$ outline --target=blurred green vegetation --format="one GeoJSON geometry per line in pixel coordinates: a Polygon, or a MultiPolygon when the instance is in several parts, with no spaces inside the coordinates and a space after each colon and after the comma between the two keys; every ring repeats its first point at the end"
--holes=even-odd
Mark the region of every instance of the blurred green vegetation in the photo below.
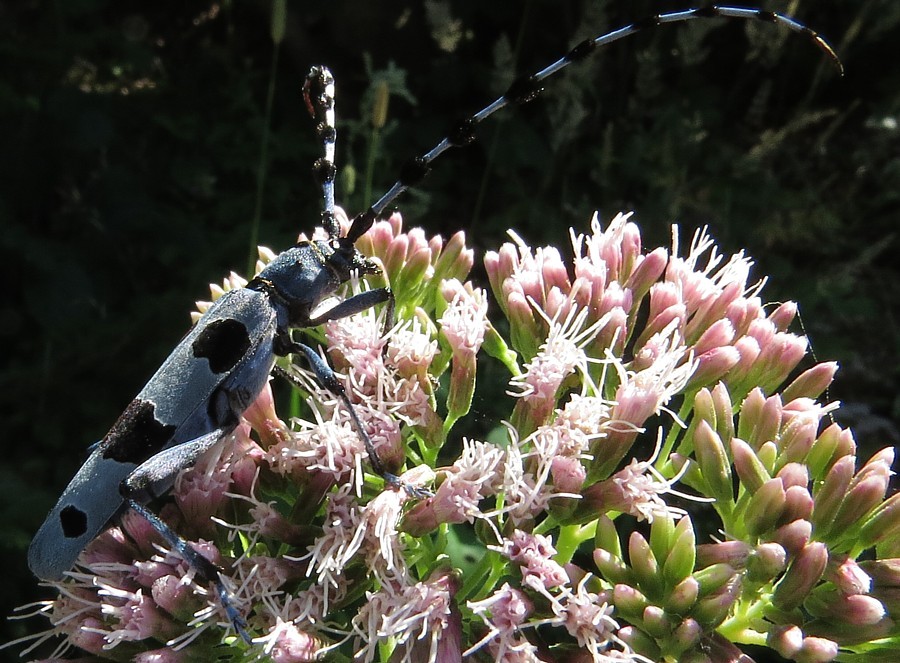
{"type": "MultiPolygon", "coordinates": [[[[338,198],[351,213],[363,209],[368,167],[375,196],[391,185],[404,160],[429,148],[456,121],[501,94],[516,72],[532,72],[555,59],[577,41],[652,13],[684,8],[685,3],[638,1],[423,2],[290,2],[276,65],[269,2],[26,1],[0,3],[0,247],[7,286],[0,308],[0,408],[7,428],[0,474],[0,550],[6,577],[0,615],[41,594],[24,565],[26,544],[93,441],[100,438],[188,327],[193,300],[207,298],[207,284],[248,265],[258,199],[260,243],[282,249],[315,223],[319,202],[308,168],[320,151],[299,93],[310,64],[328,64],[338,81],[338,198]],[[392,89],[388,117],[373,151],[369,108],[380,80],[392,89]],[[270,133],[264,187],[257,197],[263,127],[270,133]],[[265,104],[274,85],[269,122],[265,104]]],[[[672,221],[681,224],[683,241],[705,223],[727,252],[745,249],[770,278],[766,291],[771,300],[796,299],[819,359],[837,359],[843,366],[831,396],[845,402],[860,439],[876,448],[896,443],[900,385],[898,315],[897,221],[900,190],[900,70],[896,66],[900,5],[886,0],[764,2],[764,9],[788,11],[829,38],[847,67],[844,79],[809,41],[778,27],[723,20],[664,26],[611,46],[549,82],[541,99],[521,110],[505,110],[478,127],[479,143],[441,158],[422,187],[398,201],[408,223],[447,234],[464,227],[478,250],[496,248],[510,226],[532,244],[567,244],[567,227],[585,228],[595,208],[605,220],[620,210],[634,210],[648,245],[668,244],[672,221]]],[[[19,622],[3,625],[2,641],[26,631],[19,622]]]]}

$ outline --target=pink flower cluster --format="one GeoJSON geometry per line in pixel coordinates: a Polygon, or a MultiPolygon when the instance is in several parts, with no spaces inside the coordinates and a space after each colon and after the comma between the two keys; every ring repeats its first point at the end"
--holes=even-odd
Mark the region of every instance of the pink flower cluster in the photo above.
{"type": "MultiPolygon", "coordinates": [[[[532,249],[519,236],[484,257],[492,294],[465,280],[474,260],[461,232],[445,241],[416,229],[404,233],[399,213],[374,225],[358,246],[384,266],[384,282],[351,282],[345,295],[388,284],[397,296],[392,318],[387,306],[330,322],[309,334],[322,343],[352,405],[321,387],[308,367],[280,361],[277,373],[295,390],[290,418],[266,387],[231,438],[179,476],[161,517],[219,566],[254,639],[249,646],[231,633],[219,600],[140,518],[129,514],[90,546],[55,598],[36,607],[53,625],[34,646],[57,634],[66,638],[54,655],[73,645],[93,655],[147,661],[204,660],[221,652],[287,662],[314,660],[332,652],[366,661],[457,661],[467,656],[503,661],[738,660],[743,643],[764,644],[795,661],[827,661],[864,643],[893,643],[900,571],[900,496],[888,496],[894,450],[884,449],[859,468],[852,433],[829,421],[838,404],[818,402],[838,368],[832,362],[797,371],[807,340],[788,331],[797,309],[792,302],[767,309],[743,253],[723,258],[704,230],[696,233],[683,257],[676,230],[671,248],[644,252],[638,227],[620,214],[604,230],[595,216],[588,234],[571,234],[572,260],[553,247],[532,249]],[[356,419],[386,466],[407,489],[393,490],[373,475],[356,419]],[[507,418],[486,422],[473,407],[505,389],[511,404],[507,418]],[[692,518],[697,508],[716,521],[721,541],[698,543],[692,518]],[[480,393],[484,365],[494,359],[509,375],[480,393]],[[489,319],[494,304],[510,323],[507,339],[489,319]]],[[[212,296],[246,282],[232,274],[212,296]]]]}

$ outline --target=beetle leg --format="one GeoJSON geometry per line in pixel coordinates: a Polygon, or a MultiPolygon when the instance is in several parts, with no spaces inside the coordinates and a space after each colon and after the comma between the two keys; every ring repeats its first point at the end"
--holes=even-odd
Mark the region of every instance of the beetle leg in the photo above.
{"type": "Polygon", "coordinates": [[[355,295],[344,300],[320,315],[310,319],[307,326],[313,327],[328,321],[348,317],[366,310],[386,301],[388,302],[388,316],[393,319],[394,303],[394,296],[390,289],[385,287],[366,291],[355,295]]]}
{"type": "Polygon", "coordinates": [[[156,493],[165,491],[179,471],[193,465],[201,455],[234,429],[233,425],[219,428],[188,442],[173,446],[158,453],[133,470],[122,482],[119,490],[125,498],[127,507],[140,514],[179,556],[207,582],[214,584],[222,606],[235,631],[249,644],[251,640],[246,630],[246,623],[231,597],[231,593],[225,586],[218,567],[197,552],[186,540],[181,537],[139,500],[154,497],[156,493]]]}
{"type": "Polygon", "coordinates": [[[247,644],[251,644],[251,638],[246,629],[247,624],[240,611],[234,604],[231,593],[225,585],[222,579],[219,568],[199,553],[184,539],[175,532],[152,511],[138,501],[128,498],[126,502],[127,506],[146,520],[178,555],[205,580],[215,585],[216,592],[227,617],[235,631],[247,644]]]}

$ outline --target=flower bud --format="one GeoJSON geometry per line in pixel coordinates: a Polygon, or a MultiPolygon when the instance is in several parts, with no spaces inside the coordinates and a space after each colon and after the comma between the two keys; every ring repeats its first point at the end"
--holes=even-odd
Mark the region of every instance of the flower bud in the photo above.
{"type": "Polygon", "coordinates": [[[763,412],[766,402],[766,397],[760,389],[756,388],[748,393],[741,404],[739,412],[737,436],[748,441],[754,439],[754,431],[759,425],[763,416],[763,412]]]}
{"type": "Polygon", "coordinates": [[[769,582],[785,570],[787,554],[783,547],[776,543],[764,543],[758,545],[748,560],[747,566],[749,579],[755,582],[769,582]]]}
{"type": "Polygon", "coordinates": [[[662,248],[658,248],[642,258],[630,275],[624,286],[633,293],[635,305],[643,298],[662,274],[668,261],[667,251],[662,248]]]}
{"type": "Polygon", "coordinates": [[[778,471],[777,475],[782,481],[786,489],[793,487],[800,487],[807,488],[809,481],[809,476],[805,465],[798,463],[791,462],[786,464],[778,471]]]}
{"type": "Polygon", "coordinates": [[[661,638],[670,634],[673,626],[671,621],[662,608],[654,605],[648,605],[643,612],[641,621],[643,626],[647,633],[656,638],[661,638]]]}
{"type": "Polygon", "coordinates": [[[812,531],[812,526],[810,522],[804,519],[798,519],[780,527],[776,530],[773,536],[773,540],[781,545],[787,551],[792,555],[797,554],[807,544],[810,539],[812,531]]]}
{"type": "Polygon", "coordinates": [[[738,437],[731,439],[731,447],[735,469],[741,482],[751,494],[757,492],[771,477],[767,470],[751,446],[738,437]]]}
{"type": "Polygon", "coordinates": [[[773,478],[762,485],[751,497],[745,512],[745,525],[748,532],[755,536],[759,536],[773,528],[781,516],[786,502],[784,487],[780,479],[773,478]]]}
{"type": "Polygon", "coordinates": [[[853,476],[855,464],[855,456],[845,456],[836,461],[828,473],[822,485],[814,497],[815,502],[811,520],[819,538],[829,531],[840,506],[843,501],[853,476]]]}
{"type": "Polygon", "coordinates": [[[740,354],[736,349],[730,346],[722,346],[710,350],[697,356],[698,365],[684,389],[688,392],[699,386],[711,384],[723,378],[740,360],[740,354]]]}
{"type": "Polygon", "coordinates": [[[618,611],[633,618],[642,615],[648,604],[646,596],[636,588],[626,584],[615,584],[613,592],[613,603],[618,611]]]}
{"type": "Polygon", "coordinates": [[[632,532],[629,541],[629,558],[632,570],[640,586],[650,593],[655,593],[662,589],[662,580],[658,562],[645,538],[639,532],[632,532]]]}
{"type": "Polygon", "coordinates": [[[679,654],[693,648],[699,643],[700,639],[703,635],[704,629],[694,618],[688,617],[676,628],[671,641],[673,646],[673,654],[679,654]]]}
{"type": "Polygon", "coordinates": [[[618,630],[617,637],[634,651],[639,651],[651,660],[659,660],[661,653],[655,640],[643,631],[633,626],[625,626],[618,630]]]}
{"type": "Polygon", "coordinates": [[[694,618],[708,629],[716,627],[726,619],[740,595],[741,589],[740,576],[734,576],[721,588],[709,596],[698,601],[691,614],[694,618]]]}
{"type": "Polygon", "coordinates": [[[799,651],[795,658],[798,663],[829,663],[837,658],[839,651],[838,643],[824,638],[811,636],[804,638],[800,653],[799,651]]]}
{"type": "Polygon", "coordinates": [[[888,477],[870,476],[852,487],[844,499],[832,525],[832,530],[839,532],[844,531],[856,524],[882,502],[888,487],[888,477]]]}
{"type": "Polygon", "coordinates": [[[782,610],[791,610],[801,605],[823,575],[828,559],[827,547],[821,542],[816,541],[810,543],[800,551],[791,563],[787,571],[775,587],[772,599],[774,604],[782,610]]]}
{"type": "Polygon", "coordinates": [[[593,560],[602,577],[610,583],[620,583],[625,584],[634,580],[629,568],[625,564],[621,557],[617,556],[602,548],[598,548],[593,551],[593,560]]]}
{"type": "Polygon", "coordinates": [[[672,588],[668,593],[664,600],[664,607],[670,613],[682,615],[688,613],[696,602],[699,595],[699,584],[693,576],[688,576],[672,588]]]}
{"type": "Polygon", "coordinates": [[[787,403],[802,397],[815,399],[826,390],[831,383],[838,368],[837,362],[822,362],[805,371],[800,375],[787,387],[782,392],[782,400],[787,403]]]}
{"type": "Polygon", "coordinates": [[[719,590],[730,581],[737,577],[738,573],[734,567],[724,563],[720,563],[699,570],[694,572],[693,576],[697,581],[699,585],[699,597],[705,597],[719,590]]]}
{"type": "Polygon", "coordinates": [[[551,462],[551,472],[554,488],[559,492],[576,494],[580,492],[584,484],[586,477],[586,470],[583,464],[578,458],[569,456],[555,456],[551,462]]]}
{"type": "Polygon", "coordinates": [[[273,663],[293,663],[303,661],[313,661],[319,659],[321,647],[323,643],[313,636],[299,629],[297,625],[290,622],[285,623],[279,620],[277,634],[272,647],[269,656],[273,663]]]}
{"type": "Polygon", "coordinates": [[[763,348],[760,358],[764,370],[757,383],[765,392],[771,392],[780,386],[806,355],[808,344],[806,338],[786,333],[777,333],[772,343],[766,344],[763,348]]]}
{"type": "Polygon", "coordinates": [[[716,410],[711,391],[707,388],[703,387],[694,395],[693,410],[694,414],[692,422],[689,428],[689,434],[692,435],[694,430],[701,420],[708,422],[715,428],[717,423],[716,418],[716,410]]]}
{"type": "Polygon", "coordinates": [[[769,314],[768,319],[778,331],[783,332],[788,329],[796,316],[798,307],[795,302],[789,301],[781,304],[773,311],[769,314]]]}
{"type": "Polygon", "coordinates": [[[697,462],[704,480],[710,488],[711,496],[722,502],[727,503],[733,501],[733,489],[731,473],[731,464],[720,437],[706,421],[701,420],[694,433],[694,445],[697,462]]]}
{"type": "MultiPolygon", "coordinates": [[[[458,231],[451,236],[444,247],[434,265],[434,279],[438,282],[442,279],[448,279],[455,278],[461,281],[467,277],[473,265],[474,251],[465,247],[466,239],[464,231],[458,231]]],[[[495,295],[500,288],[494,288],[495,295]]],[[[492,289],[494,286],[493,281],[491,281],[492,289]]],[[[485,262],[487,267],[487,256],[485,262]]],[[[508,272],[505,276],[509,276],[508,272]]]]}
{"type": "Polygon", "coordinates": [[[193,656],[182,650],[177,651],[171,647],[155,649],[140,652],[134,655],[132,659],[133,663],[180,663],[192,660],[193,656]]]}
{"type": "Polygon", "coordinates": [[[769,630],[767,637],[767,645],[784,658],[793,659],[796,653],[800,651],[803,643],[803,634],[800,628],[795,625],[776,625],[769,630]]]}
{"type": "Polygon", "coordinates": [[[712,397],[716,414],[715,425],[715,429],[725,444],[728,444],[735,434],[733,406],[730,394],[726,385],[724,382],[718,382],[712,390],[712,397]]]}
{"type": "Polygon", "coordinates": [[[837,424],[832,424],[819,434],[808,454],[804,464],[807,467],[811,477],[815,480],[822,478],[831,466],[838,444],[842,428],[837,424]]]}
{"type": "Polygon", "coordinates": [[[735,336],[733,326],[729,320],[725,319],[719,319],[707,328],[693,345],[694,352],[696,356],[700,356],[707,352],[726,346],[730,346],[735,336]]]}
{"type": "Polygon", "coordinates": [[[701,544],[697,546],[696,563],[698,567],[705,568],[714,564],[727,564],[736,569],[743,569],[752,550],[750,546],[743,541],[734,540],[710,544],[701,544]]]}
{"type": "Polygon", "coordinates": [[[810,599],[804,604],[804,608],[812,615],[830,622],[836,622],[858,626],[867,626],[876,624],[881,621],[885,614],[884,606],[874,597],[862,594],[846,595],[834,588],[824,592],[814,592],[810,599]]]}
{"type": "Polygon", "coordinates": [[[900,531],[900,493],[895,493],[881,504],[865,521],[858,537],[858,545],[870,546],[880,542],[893,540],[900,531]]]}
{"type": "Polygon", "coordinates": [[[694,568],[696,555],[696,543],[694,530],[690,518],[686,516],[680,519],[675,526],[672,541],[668,554],[665,559],[663,571],[666,582],[671,588],[689,577],[694,568]]]}
{"type": "Polygon", "coordinates": [[[863,572],[870,576],[876,587],[883,588],[900,588],[900,558],[885,558],[887,559],[868,560],[860,563],[863,572]]]}
{"type": "Polygon", "coordinates": [[[809,519],[813,509],[814,503],[813,499],[808,490],[805,486],[793,485],[788,488],[785,493],[785,508],[780,519],[779,523],[789,523],[799,519],[809,519]]]}
{"type": "Polygon", "coordinates": [[[782,450],[779,459],[779,464],[794,462],[798,463],[803,462],[811,449],[815,440],[818,426],[818,420],[807,416],[799,416],[791,419],[783,429],[780,438],[782,450]]]}

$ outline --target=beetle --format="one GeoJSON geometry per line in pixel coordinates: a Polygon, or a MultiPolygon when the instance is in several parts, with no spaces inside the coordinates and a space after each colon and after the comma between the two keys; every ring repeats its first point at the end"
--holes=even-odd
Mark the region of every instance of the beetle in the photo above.
{"type": "Polygon", "coordinates": [[[535,74],[518,79],[503,96],[464,120],[429,151],[413,159],[402,169],[399,180],[370,208],[355,218],[343,236],[335,214],[334,192],[335,164],[334,79],[325,67],[312,68],[303,90],[325,152],[312,168],[324,192],[322,223],[328,239],[301,242],[280,254],[243,288],[229,291],[216,302],[181,341],[91,453],[35,535],[28,552],[28,564],[35,575],[46,580],[58,580],[70,569],[86,545],[130,509],[142,515],[203,578],[214,584],[234,628],[248,641],[242,618],[232,606],[217,569],[190,546],[144,505],[171,488],[179,471],[192,465],[200,455],[234,430],[242,415],[266,384],[277,357],[302,354],[321,383],[341,399],[364,443],[372,468],[393,487],[421,497],[428,493],[405,485],[383,465],[334,372],[315,350],[293,339],[291,329],[311,327],[354,314],[380,304],[386,304],[390,321],[393,296],[388,286],[355,294],[321,313],[318,308],[355,274],[370,275],[382,273],[378,264],[355,249],[356,242],[397,197],[424,177],[433,161],[450,148],[473,142],[475,125],[509,104],[524,104],[539,96],[542,81],[605,45],[652,26],[701,18],[726,17],[778,23],[809,38],[841,67],[833,50],[816,32],[786,16],[758,10],[729,7],[711,7],[658,15],[577,44],[569,53],[535,74]]]}
{"type": "Polygon", "coordinates": [[[335,137],[333,111],[334,80],[327,68],[313,67],[303,90],[325,148],[325,156],[316,161],[314,172],[323,187],[325,202],[322,219],[328,240],[302,241],[280,254],[243,288],[229,291],[216,301],[182,340],[92,451],[32,540],[28,553],[28,564],[34,575],[46,580],[60,580],[85,547],[129,508],[139,513],[208,581],[214,582],[233,623],[242,632],[240,619],[231,607],[216,569],[143,505],[172,487],[179,471],[192,465],[203,453],[236,428],[242,414],[264,388],[278,356],[303,355],[322,384],[341,399],[365,445],[372,467],[391,484],[421,495],[425,493],[403,485],[385,469],[337,377],[315,350],[292,339],[290,329],[313,327],[332,319],[349,316],[386,301],[391,310],[392,294],[388,286],[355,294],[320,314],[315,311],[355,274],[365,275],[380,274],[379,264],[361,254],[354,245],[376,219],[371,211],[356,217],[344,237],[334,212],[333,187],[335,172],[333,154],[335,137]]]}

